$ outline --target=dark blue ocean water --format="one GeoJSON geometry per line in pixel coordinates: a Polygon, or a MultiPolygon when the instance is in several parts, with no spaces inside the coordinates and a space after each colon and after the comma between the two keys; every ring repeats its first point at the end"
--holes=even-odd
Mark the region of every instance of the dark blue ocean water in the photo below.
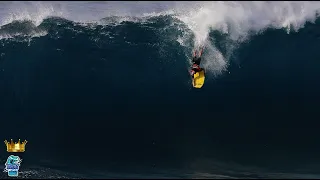
{"type": "MultiPolygon", "coordinates": [[[[319,23],[308,24],[297,32],[287,34],[285,30],[268,29],[261,34],[255,35],[236,49],[225,72],[217,76],[208,73],[203,89],[192,89],[188,71],[192,45],[182,46],[172,38],[183,33],[173,26],[168,26],[175,20],[169,16],[159,16],[144,23],[134,22],[123,22],[117,25],[97,25],[93,27],[84,26],[59,18],[48,18],[38,28],[27,22],[17,22],[4,26],[0,30],[0,34],[9,34],[48,31],[47,35],[29,39],[22,36],[0,40],[0,109],[2,130],[0,136],[6,139],[28,139],[27,151],[22,155],[25,172],[30,168],[49,168],[68,173],[75,173],[79,177],[134,177],[123,175],[133,173],[137,177],[210,177],[218,174],[233,177],[268,177],[268,172],[280,173],[271,177],[289,177],[293,174],[318,173],[317,164],[319,160],[319,128],[318,115],[319,105],[320,45],[319,23]],[[288,176],[279,175],[286,172],[288,176]]],[[[221,40],[215,42],[221,52],[225,52],[222,40],[226,37],[218,32],[211,32],[211,38],[221,40]]],[[[1,159],[5,160],[8,155],[4,148],[0,149],[1,159]]]]}

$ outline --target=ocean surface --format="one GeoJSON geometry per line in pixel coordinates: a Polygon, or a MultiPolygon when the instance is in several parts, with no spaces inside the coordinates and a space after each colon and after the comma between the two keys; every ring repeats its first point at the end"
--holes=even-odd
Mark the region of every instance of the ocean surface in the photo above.
{"type": "MultiPolygon", "coordinates": [[[[320,82],[320,21],[318,17],[320,2],[158,2],[0,2],[0,105],[1,125],[0,140],[27,140],[26,152],[16,154],[22,158],[19,176],[23,178],[232,178],[320,178],[320,144],[319,124],[320,82]],[[207,70],[206,82],[201,90],[192,88],[189,70],[192,52],[200,46],[204,46],[202,66],[207,70]]],[[[0,151],[0,167],[4,168],[5,160],[9,155],[4,144],[0,151]]],[[[0,178],[8,178],[4,171],[0,178]]]]}

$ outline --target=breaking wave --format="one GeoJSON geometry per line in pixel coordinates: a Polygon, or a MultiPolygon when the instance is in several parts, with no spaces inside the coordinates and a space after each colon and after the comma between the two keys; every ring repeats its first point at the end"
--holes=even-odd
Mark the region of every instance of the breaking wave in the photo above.
{"type": "MultiPolygon", "coordinates": [[[[0,39],[9,39],[22,40],[30,42],[30,38],[36,37],[49,36],[52,38],[64,38],[63,33],[69,31],[73,33],[71,36],[75,36],[82,33],[90,33],[90,39],[98,43],[101,37],[114,37],[116,32],[112,32],[113,29],[121,29],[130,25],[143,31],[152,31],[159,38],[159,42],[150,42],[154,44],[174,43],[178,42],[175,47],[183,49],[185,59],[190,62],[190,54],[191,50],[201,45],[205,45],[205,61],[203,65],[206,69],[216,75],[226,71],[228,65],[232,59],[234,50],[238,48],[240,44],[250,39],[250,36],[263,33],[267,28],[282,28],[288,32],[293,31],[297,31],[304,26],[307,21],[314,22],[320,7],[320,3],[316,2],[94,2],[90,3],[86,2],[76,2],[72,3],[62,2],[13,2],[4,4],[2,14],[0,34],[0,39]]],[[[130,33],[132,29],[125,29],[130,33]]],[[[145,37],[136,37],[142,39],[145,37]]]]}

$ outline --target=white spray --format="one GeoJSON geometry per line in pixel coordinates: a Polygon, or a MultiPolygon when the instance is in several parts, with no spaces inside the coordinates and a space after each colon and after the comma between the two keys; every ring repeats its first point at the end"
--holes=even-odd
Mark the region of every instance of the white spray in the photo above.
{"type": "MultiPolygon", "coordinates": [[[[1,2],[0,7],[0,26],[11,22],[15,20],[31,20],[38,26],[43,20],[49,16],[59,16],[77,22],[97,21],[108,16],[135,16],[156,15],[175,12],[177,18],[183,22],[193,33],[195,37],[194,42],[194,48],[202,45],[206,45],[204,56],[205,61],[203,65],[210,71],[218,74],[224,70],[228,64],[230,55],[235,46],[231,44],[227,46],[228,50],[224,55],[208,40],[209,30],[217,30],[227,35],[232,41],[240,43],[248,39],[249,32],[254,33],[259,33],[268,28],[285,28],[289,31],[296,31],[304,26],[306,21],[313,22],[316,18],[317,13],[320,8],[320,2],[314,1],[310,2],[306,1],[296,1],[292,2],[284,1],[271,1],[219,2],[217,1],[211,2],[143,2],[135,1],[137,2],[1,2]]],[[[183,45],[181,37],[176,38],[183,45]]]]}
{"type": "Polygon", "coordinates": [[[196,48],[202,45],[206,45],[206,50],[204,59],[207,59],[203,65],[206,68],[216,74],[218,74],[224,70],[228,64],[230,54],[231,54],[235,46],[231,45],[228,49],[228,54],[224,56],[215,48],[213,44],[208,41],[208,37],[210,30],[217,30],[225,34],[228,34],[228,37],[235,42],[240,43],[248,39],[249,32],[253,33],[257,33],[261,32],[267,28],[286,28],[289,32],[290,30],[297,31],[298,29],[303,27],[306,21],[314,22],[316,18],[317,12],[320,8],[320,2],[263,2],[259,1],[255,2],[203,2],[191,11],[180,14],[177,17],[187,25],[189,29],[191,29],[195,35],[194,46],[196,48]]]}

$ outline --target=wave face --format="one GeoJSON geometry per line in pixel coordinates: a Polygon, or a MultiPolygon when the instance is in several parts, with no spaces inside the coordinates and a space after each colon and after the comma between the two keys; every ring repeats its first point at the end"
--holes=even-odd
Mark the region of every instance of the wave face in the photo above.
{"type": "Polygon", "coordinates": [[[317,154],[319,148],[316,117],[319,87],[317,80],[319,76],[319,38],[317,12],[320,7],[319,2],[2,2],[0,8],[0,88],[1,99],[0,106],[4,127],[15,126],[15,132],[6,128],[2,133],[6,139],[25,138],[30,142],[30,149],[22,158],[26,166],[22,174],[25,178],[32,177],[45,178],[42,174],[57,178],[66,177],[98,178],[107,177],[181,177],[185,178],[204,177],[218,178],[247,177],[257,178],[292,177],[317,177],[316,163],[319,158],[317,154]],[[192,89],[188,72],[192,51],[201,45],[205,46],[202,65],[208,72],[205,86],[199,90],[192,89]],[[96,167],[87,168],[93,160],[96,167]]]}

